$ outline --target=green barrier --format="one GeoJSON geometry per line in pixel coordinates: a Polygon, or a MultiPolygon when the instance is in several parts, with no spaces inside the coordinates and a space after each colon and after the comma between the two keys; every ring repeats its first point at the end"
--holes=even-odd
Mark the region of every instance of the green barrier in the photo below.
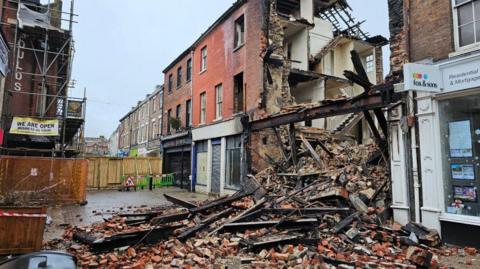
{"type": "Polygon", "coordinates": [[[136,186],[139,188],[143,189],[147,187],[148,185],[148,176],[144,176],[146,177],[141,177],[137,179],[136,186]]]}
{"type": "Polygon", "coordinates": [[[174,182],[174,174],[167,174],[169,175],[164,175],[162,176],[162,180],[163,186],[173,186],[174,182]]]}
{"type": "Polygon", "coordinates": [[[172,174],[167,174],[169,175],[164,175],[157,177],[154,178],[154,182],[153,184],[155,188],[157,188],[173,186],[174,182],[174,175],[172,174]]]}

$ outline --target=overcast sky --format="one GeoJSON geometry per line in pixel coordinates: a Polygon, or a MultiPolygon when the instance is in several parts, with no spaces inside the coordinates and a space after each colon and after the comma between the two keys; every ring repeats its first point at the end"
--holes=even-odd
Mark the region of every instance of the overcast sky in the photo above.
{"type": "MultiPolygon", "coordinates": [[[[138,0],[134,1],[120,0],[81,0],[76,2],[75,13],[79,15],[74,34],[76,51],[73,70],[73,77],[76,81],[76,88],[70,93],[75,96],[83,96],[83,89],[87,88],[87,109],[86,136],[112,135],[120,120],[137,102],[154,90],[155,85],[163,83],[163,70],[167,65],[190,45],[232,4],[235,0],[210,0],[206,1],[190,0],[162,1],[156,0],[138,0]]],[[[359,21],[366,20],[362,28],[373,36],[379,34],[388,37],[388,19],[387,0],[349,0],[354,15],[359,21]]],[[[385,64],[389,63],[386,57],[385,64]]]]}

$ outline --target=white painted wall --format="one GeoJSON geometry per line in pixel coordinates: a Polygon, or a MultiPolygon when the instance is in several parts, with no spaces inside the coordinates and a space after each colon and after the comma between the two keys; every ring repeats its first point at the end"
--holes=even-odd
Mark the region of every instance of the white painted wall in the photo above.
{"type": "Polygon", "coordinates": [[[318,54],[333,38],[333,27],[331,23],[316,17],[315,16],[314,21],[315,27],[309,31],[310,37],[310,56],[314,56],[318,54]]]}
{"type": "Polygon", "coordinates": [[[294,68],[307,71],[309,66],[308,63],[308,31],[309,30],[305,29],[300,31],[285,41],[285,45],[292,44],[291,48],[291,52],[292,68],[294,68]]]}
{"type": "Polygon", "coordinates": [[[410,210],[408,195],[408,185],[406,171],[406,161],[405,150],[404,135],[401,126],[400,121],[402,117],[402,107],[398,105],[395,109],[391,110],[389,117],[390,125],[390,134],[389,138],[390,154],[391,165],[392,191],[392,207],[395,221],[403,225],[404,225],[410,222],[410,210]]]}
{"type": "Polygon", "coordinates": [[[300,16],[305,19],[309,21],[311,24],[313,21],[313,11],[314,7],[313,4],[313,0],[300,0],[300,16]]]}
{"type": "MultiPolygon", "coordinates": [[[[320,79],[309,82],[299,83],[295,88],[291,89],[291,94],[295,97],[296,103],[312,103],[319,102],[325,100],[325,95],[324,80],[320,79]]],[[[325,124],[325,119],[312,120],[312,126],[319,128],[324,128],[325,124]]]]}

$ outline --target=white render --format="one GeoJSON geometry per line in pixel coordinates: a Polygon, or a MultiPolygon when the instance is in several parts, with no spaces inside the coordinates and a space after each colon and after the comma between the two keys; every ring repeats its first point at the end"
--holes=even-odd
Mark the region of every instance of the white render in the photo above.
{"type": "MultiPolygon", "coordinates": [[[[214,139],[221,138],[220,175],[220,195],[226,195],[233,194],[236,190],[225,189],[226,155],[226,137],[230,136],[239,135],[244,131],[239,117],[232,118],[233,119],[197,128],[192,130],[192,138],[193,142],[206,140],[208,141],[207,160],[206,170],[207,178],[206,186],[196,184],[196,191],[204,193],[210,193],[212,186],[212,162],[213,158],[212,141],[214,139]]],[[[198,166],[198,159],[197,164],[198,166]]],[[[198,178],[198,171],[197,176],[198,178]]]]}
{"type": "MultiPolygon", "coordinates": [[[[441,220],[466,224],[480,226],[480,217],[452,214],[446,213],[446,205],[444,189],[444,182],[443,159],[441,144],[440,123],[438,104],[439,101],[445,100],[470,94],[480,94],[480,88],[461,89],[444,89],[442,93],[417,92],[417,113],[420,153],[419,159],[421,164],[421,169],[419,173],[421,176],[423,206],[420,208],[422,220],[422,224],[429,228],[433,228],[440,232],[441,230],[441,220]]],[[[403,223],[409,218],[405,211],[409,209],[407,196],[408,190],[403,189],[408,185],[405,164],[408,160],[402,157],[398,161],[391,152],[391,158],[393,189],[393,202],[394,216],[396,221],[403,223]],[[399,176],[397,170],[403,170],[399,176]]],[[[446,69],[450,70],[452,66],[456,66],[461,72],[465,66],[470,66],[473,60],[480,62],[480,55],[477,54],[446,61],[438,64],[440,70],[446,69]]],[[[391,136],[394,135],[393,129],[395,125],[394,122],[391,127],[391,136]]],[[[419,207],[417,198],[415,208],[419,207]]],[[[411,150],[415,150],[414,145],[411,150]]],[[[393,140],[394,136],[389,139],[393,140]]]]}

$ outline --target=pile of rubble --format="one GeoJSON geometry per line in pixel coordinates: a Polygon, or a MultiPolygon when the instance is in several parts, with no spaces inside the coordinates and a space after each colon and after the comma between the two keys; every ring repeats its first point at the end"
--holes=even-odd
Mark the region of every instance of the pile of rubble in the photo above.
{"type": "Polygon", "coordinates": [[[281,145],[285,158],[254,176],[248,176],[243,190],[234,195],[196,204],[166,195],[167,199],[176,206],[163,209],[118,215],[101,223],[86,227],[68,227],[62,240],[49,241],[45,248],[66,249],[76,255],[82,268],[209,268],[212,264],[216,268],[412,268],[420,267],[439,268],[438,256],[447,252],[437,248],[440,243],[438,233],[416,224],[400,225],[389,222],[389,185],[386,164],[381,151],[374,145],[364,146],[347,137],[338,137],[324,131],[304,128],[297,133],[295,145],[289,145],[288,141],[282,141],[281,145]]]}

